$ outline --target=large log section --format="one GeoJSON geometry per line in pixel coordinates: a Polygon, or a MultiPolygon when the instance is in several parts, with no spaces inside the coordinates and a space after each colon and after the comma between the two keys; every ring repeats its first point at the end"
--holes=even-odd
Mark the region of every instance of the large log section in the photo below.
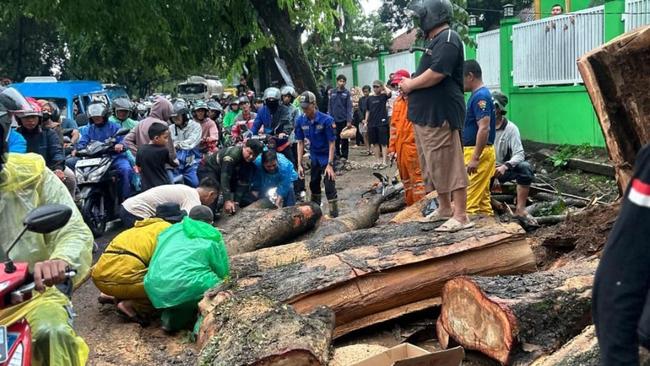
{"type": "MultiPolygon", "coordinates": [[[[293,305],[299,314],[308,314],[320,305],[329,306],[336,315],[335,337],[356,329],[374,324],[371,315],[438,297],[445,282],[460,275],[467,274],[495,275],[531,272],[535,270],[535,259],[519,225],[494,224],[451,234],[439,235],[431,231],[419,236],[399,239],[378,245],[358,247],[338,253],[267,270],[252,276],[234,281],[233,292],[235,297],[245,297],[252,294],[262,294],[274,300],[293,305]],[[359,323],[354,327],[344,327],[363,318],[369,319],[367,323],[359,323]]],[[[211,317],[218,305],[207,295],[201,302],[200,307],[205,320],[201,328],[203,339],[207,339],[218,330],[214,326],[211,317]]],[[[410,308],[404,307],[406,313],[410,308]]]]}
{"type": "Polygon", "coordinates": [[[529,362],[543,354],[547,354],[560,348],[563,344],[576,335],[590,322],[591,289],[597,261],[575,263],[568,267],[547,271],[515,276],[479,277],[458,277],[446,283],[442,295],[443,300],[437,330],[441,343],[445,348],[450,337],[466,348],[480,351],[504,364],[508,364],[515,360],[524,363],[529,362]]]}
{"type": "Polygon", "coordinates": [[[636,31],[625,34],[587,53],[578,60],[578,67],[590,96],[604,134],[609,154],[615,166],[619,189],[622,193],[633,176],[633,167],[636,156],[641,147],[650,142],[650,94],[647,89],[650,78],[650,25],[636,31]]]}

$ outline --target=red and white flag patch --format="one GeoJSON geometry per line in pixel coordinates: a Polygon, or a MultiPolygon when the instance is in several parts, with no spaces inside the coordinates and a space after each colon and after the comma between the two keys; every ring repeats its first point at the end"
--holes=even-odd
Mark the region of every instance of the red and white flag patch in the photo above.
{"type": "Polygon", "coordinates": [[[650,208],[650,184],[644,182],[636,178],[632,181],[632,185],[628,195],[628,199],[633,203],[639,206],[650,208]]]}

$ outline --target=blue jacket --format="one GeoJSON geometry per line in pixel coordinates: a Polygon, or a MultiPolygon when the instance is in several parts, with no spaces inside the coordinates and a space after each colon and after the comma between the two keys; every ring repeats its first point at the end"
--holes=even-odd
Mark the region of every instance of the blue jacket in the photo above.
{"type": "Polygon", "coordinates": [[[286,202],[289,194],[293,189],[293,181],[297,181],[298,177],[293,165],[283,154],[277,154],[278,162],[278,167],[276,173],[268,173],[263,167],[261,156],[258,156],[254,162],[256,169],[253,181],[252,188],[253,191],[261,192],[263,194],[269,189],[275,187],[277,188],[277,194],[283,198],[286,202]]]}
{"type": "Polygon", "coordinates": [[[8,138],[8,152],[13,153],[27,153],[27,145],[26,141],[23,136],[12,128],[10,131],[8,138]]]}
{"type": "Polygon", "coordinates": [[[282,132],[288,135],[291,134],[293,127],[293,123],[290,109],[287,106],[280,104],[276,112],[272,114],[269,108],[265,105],[258,111],[252,128],[253,135],[257,135],[261,127],[264,127],[265,134],[270,135],[276,135],[282,132]]]}
{"type": "Polygon", "coordinates": [[[305,114],[297,118],[295,130],[295,138],[297,142],[308,138],[310,145],[310,156],[311,160],[316,161],[323,167],[327,165],[329,157],[329,143],[336,140],[336,129],[332,117],[317,110],[316,115],[313,121],[310,121],[305,114]]]}
{"type": "Polygon", "coordinates": [[[331,89],[329,97],[329,101],[328,112],[333,118],[335,122],[343,122],[352,121],[353,115],[353,110],[352,106],[351,93],[346,89],[341,90],[337,88],[335,89],[331,89]]]}
{"type": "MultiPolygon", "coordinates": [[[[103,126],[99,127],[90,121],[89,124],[84,128],[80,129],[80,138],[77,144],[76,148],[77,150],[85,148],[90,142],[96,141],[100,141],[102,142],[115,135],[118,130],[120,130],[120,126],[115,123],[111,122],[106,122],[103,126]]],[[[117,143],[122,143],[124,136],[120,136],[116,138],[117,143]]],[[[118,155],[123,155],[126,157],[123,152],[118,155]]]]}
{"type": "Polygon", "coordinates": [[[41,155],[44,159],[48,168],[51,170],[65,170],[65,156],[62,143],[57,134],[53,129],[38,127],[38,131],[31,133],[20,126],[17,130],[24,138],[27,143],[27,148],[28,152],[41,155]]]}

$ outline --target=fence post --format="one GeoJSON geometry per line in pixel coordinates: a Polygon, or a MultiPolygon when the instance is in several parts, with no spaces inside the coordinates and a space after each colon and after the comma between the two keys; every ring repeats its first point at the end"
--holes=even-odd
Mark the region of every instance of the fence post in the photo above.
{"type": "Polygon", "coordinates": [[[513,49],[512,40],[513,26],[520,21],[515,17],[501,19],[500,26],[500,61],[501,65],[500,76],[500,91],[510,97],[510,92],[514,89],[513,78],[513,49]]]}
{"type": "Polygon", "coordinates": [[[624,33],[625,33],[625,25],[621,15],[625,10],[625,0],[612,0],[610,1],[606,1],[604,5],[604,38],[605,42],[609,41],[614,38],[624,33]]]}
{"type": "Polygon", "coordinates": [[[470,28],[469,26],[469,37],[476,43],[473,45],[469,44],[465,44],[465,59],[467,60],[476,59],[476,53],[478,45],[476,41],[476,35],[484,31],[482,27],[475,26],[471,26],[470,28]]]}
{"type": "Polygon", "coordinates": [[[352,85],[354,86],[358,86],[359,81],[358,72],[358,66],[359,60],[357,59],[353,59],[352,62],[352,70],[353,78],[352,85]]]}
{"type": "Polygon", "coordinates": [[[382,51],[379,53],[378,60],[378,70],[379,76],[378,74],[379,79],[385,82],[387,77],[385,67],[385,57],[390,54],[389,53],[388,51],[382,51]]]}
{"type": "Polygon", "coordinates": [[[330,76],[332,84],[333,85],[335,86],[336,85],[337,69],[337,64],[332,64],[330,70],[330,76]]]}

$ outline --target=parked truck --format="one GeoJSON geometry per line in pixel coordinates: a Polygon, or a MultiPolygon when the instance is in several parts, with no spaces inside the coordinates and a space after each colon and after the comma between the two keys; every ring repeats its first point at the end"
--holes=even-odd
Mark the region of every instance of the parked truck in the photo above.
{"type": "Polygon", "coordinates": [[[208,99],[214,97],[220,98],[222,96],[224,89],[222,83],[215,78],[196,76],[191,76],[184,82],[177,85],[178,97],[191,101],[202,99],[208,99]]]}

